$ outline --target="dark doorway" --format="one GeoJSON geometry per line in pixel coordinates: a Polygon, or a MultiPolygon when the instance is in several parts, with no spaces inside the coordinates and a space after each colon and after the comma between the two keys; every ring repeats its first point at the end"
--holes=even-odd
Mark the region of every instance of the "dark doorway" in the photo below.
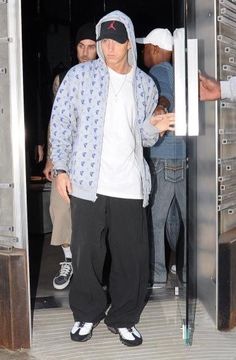
{"type": "MultiPolygon", "coordinates": [[[[49,199],[48,188],[42,173],[46,158],[47,147],[47,131],[53,99],[52,92],[52,83],[56,74],[65,69],[69,68],[75,63],[74,40],[77,28],[84,23],[90,21],[96,23],[103,15],[114,10],[120,10],[124,12],[132,19],[137,37],[144,36],[154,28],[159,27],[168,28],[171,32],[182,23],[181,15],[179,11],[182,0],[153,0],[148,2],[141,0],[134,2],[130,0],[115,0],[111,1],[101,0],[88,0],[84,2],[73,0],[22,0],[23,69],[24,77],[24,87],[25,119],[28,167],[28,208],[32,210],[29,216],[29,241],[32,295],[37,298],[37,283],[45,284],[40,278],[41,274],[49,279],[45,283],[51,282],[56,267],[50,265],[47,271],[42,271],[42,256],[45,260],[45,252],[49,254],[51,263],[60,261],[60,255],[57,249],[48,246],[50,241],[50,218],[45,223],[45,217],[50,217],[46,209],[49,199]],[[44,161],[39,163],[35,157],[35,146],[39,144],[44,145],[44,161]],[[39,176],[36,180],[37,184],[32,192],[33,181],[32,176],[39,176]],[[38,209],[35,214],[32,209],[38,209]],[[37,187],[38,193],[34,192],[37,187]]],[[[139,50],[139,64],[142,68],[141,54],[139,50]]],[[[47,287],[47,297],[51,293],[47,287]]],[[[52,287],[52,293],[55,292],[52,287]]]]}

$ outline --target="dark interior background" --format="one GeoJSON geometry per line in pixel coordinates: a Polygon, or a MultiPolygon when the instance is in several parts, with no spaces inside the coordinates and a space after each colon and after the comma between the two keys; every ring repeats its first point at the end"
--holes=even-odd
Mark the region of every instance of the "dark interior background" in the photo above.
{"type": "MultiPolygon", "coordinates": [[[[22,23],[23,47],[24,92],[26,135],[26,146],[29,160],[28,171],[32,175],[39,175],[42,171],[45,162],[37,165],[34,159],[34,148],[36,144],[46,144],[47,130],[52,102],[52,83],[56,74],[76,63],[74,40],[77,28],[84,23],[90,21],[96,23],[102,16],[114,10],[120,10],[124,12],[132,19],[137,37],[145,36],[148,32],[157,27],[167,28],[171,31],[178,27],[183,27],[183,10],[184,0],[153,0],[149,1],[141,0],[87,0],[83,2],[76,0],[22,0],[22,23]]],[[[140,46],[138,46],[138,65],[143,68],[140,46]]]]}

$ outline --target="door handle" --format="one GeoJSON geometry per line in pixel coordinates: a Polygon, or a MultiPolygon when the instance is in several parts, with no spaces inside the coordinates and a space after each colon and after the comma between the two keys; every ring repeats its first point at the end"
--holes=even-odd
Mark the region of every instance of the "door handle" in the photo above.
{"type": "Polygon", "coordinates": [[[188,86],[188,136],[199,136],[199,88],[198,65],[198,39],[187,39],[187,56],[188,62],[187,60],[188,86]]]}
{"type": "Polygon", "coordinates": [[[175,101],[175,135],[180,136],[186,136],[186,69],[185,46],[185,32],[184,28],[180,28],[175,30],[174,35],[174,79],[175,101]]]}

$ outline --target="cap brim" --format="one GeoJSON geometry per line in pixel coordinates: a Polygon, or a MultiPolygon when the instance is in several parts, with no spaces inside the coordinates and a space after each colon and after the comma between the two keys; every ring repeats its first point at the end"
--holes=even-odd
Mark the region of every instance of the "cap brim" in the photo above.
{"type": "Polygon", "coordinates": [[[145,38],[136,38],[136,43],[141,44],[145,44],[145,38]]]}
{"type": "Polygon", "coordinates": [[[98,41],[105,39],[111,39],[121,44],[124,44],[127,40],[128,42],[128,38],[125,36],[118,36],[114,33],[115,34],[109,33],[110,34],[105,34],[101,35],[97,38],[97,42],[98,41]]]}

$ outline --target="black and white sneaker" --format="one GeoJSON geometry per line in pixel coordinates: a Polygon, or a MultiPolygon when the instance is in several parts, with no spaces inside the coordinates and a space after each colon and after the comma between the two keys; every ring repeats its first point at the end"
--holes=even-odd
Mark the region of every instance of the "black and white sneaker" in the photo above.
{"type": "Polygon", "coordinates": [[[65,261],[60,263],[61,268],[60,269],[59,273],[54,277],[53,281],[53,285],[55,289],[60,290],[64,289],[69,285],[71,278],[73,274],[73,270],[71,261],[65,261]]]}
{"type": "Polygon", "coordinates": [[[134,327],[128,328],[115,328],[108,326],[108,328],[111,332],[115,334],[119,334],[120,340],[124,345],[129,346],[137,346],[142,344],[142,337],[138,330],[133,326],[134,327]]]}
{"type": "Polygon", "coordinates": [[[70,333],[71,339],[71,340],[80,342],[84,342],[88,340],[92,337],[92,332],[94,328],[98,325],[98,323],[84,322],[78,322],[80,321],[76,322],[75,323],[70,333]]]}

